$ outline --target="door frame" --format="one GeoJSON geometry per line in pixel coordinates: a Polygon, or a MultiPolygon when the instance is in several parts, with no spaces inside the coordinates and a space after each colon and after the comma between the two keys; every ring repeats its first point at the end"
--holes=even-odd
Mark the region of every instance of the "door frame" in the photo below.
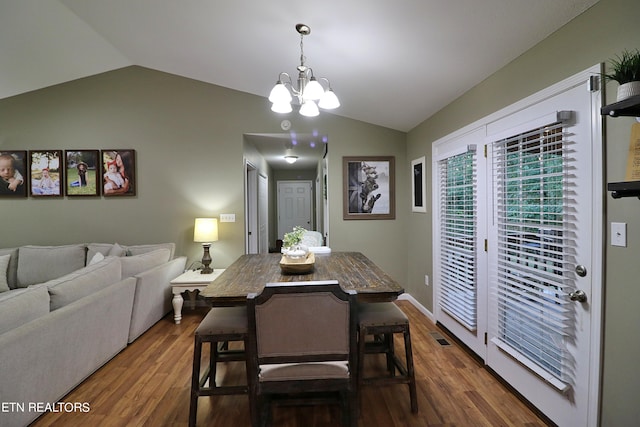
{"type": "Polygon", "coordinates": [[[244,185],[245,189],[245,253],[250,254],[258,253],[258,205],[257,182],[258,170],[252,163],[245,159],[245,181],[244,185]]]}

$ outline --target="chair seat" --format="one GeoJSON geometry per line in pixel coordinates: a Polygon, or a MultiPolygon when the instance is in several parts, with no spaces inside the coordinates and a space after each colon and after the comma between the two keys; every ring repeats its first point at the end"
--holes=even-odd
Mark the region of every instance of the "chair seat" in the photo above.
{"type": "Polygon", "coordinates": [[[359,324],[361,327],[386,326],[400,326],[407,325],[409,321],[406,315],[393,303],[363,303],[358,304],[359,324]]]}
{"type": "Polygon", "coordinates": [[[400,384],[407,384],[409,388],[411,410],[414,414],[418,412],[417,396],[410,335],[409,319],[396,304],[389,302],[382,303],[366,303],[358,304],[359,342],[359,366],[358,381],[361,386],[369,385],[374,386],[400,384]],[[387,371],[387,376],[364,377],[364,355],[373,353],[386,353],[387,371]],[[403,334],[405,351],[405,363],[395,354],[393,335],[397,333],[403,334]],[[373,341],[366,341],[366,335],[374,335],[373,341]],[[396,369],[400,372],[399,377],[395,373],[396,369]]]}
{"type": "Polygon", "coordinates": [[[326,379],[330,378],[345,379],[349,379],[349,367],[347,362],[341,361],[337,362],[314,362],[286,364],[264,364],[259,366],[260,370],[259,377],[260,381],[278,381],[301,380],[326,379]]]}
{"type": "Polygon", "coordinates": [[[216,335],[239,334],[246,334],[248,331],[246,308],[238,306],[232,307],[216,307],[212,308],[199,325],[195,332],[196,335],[216,335]]]}

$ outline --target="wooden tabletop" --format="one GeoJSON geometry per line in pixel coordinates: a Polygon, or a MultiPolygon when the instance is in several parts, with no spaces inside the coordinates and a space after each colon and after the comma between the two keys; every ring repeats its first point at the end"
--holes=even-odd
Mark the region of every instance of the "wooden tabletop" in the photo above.
{"type": "Polygon", "coordinates": [[[259,293],[267,283],[278,282],[337,280],[344,290],[356,290],[358,301],[370,302],[394,300],[405,291],[398,283],[362,254],[358,252],[334,252],[330,254],[315,254],[315,264],[312,272],[305,274],[282,274],[280,267],[281,254],[250,254],[241,256],[216,279],[204,289],[200,293],[211,305],[229,305],[244,304],[248,293],[259,293]]]}

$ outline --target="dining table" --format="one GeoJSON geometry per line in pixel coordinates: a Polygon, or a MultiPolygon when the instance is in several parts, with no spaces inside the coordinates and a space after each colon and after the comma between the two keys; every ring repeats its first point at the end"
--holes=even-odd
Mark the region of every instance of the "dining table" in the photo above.
{"type": "Polygon", "coordinates": [[[247,294],[260,293],[267,283],[290,282],[302,282],[336,280],[344,291],[355,290],[357,302],[382,302],[393,301],[404,292],[403,287],[368,258],[360,252],[332,252],[326,254],[314,253],[315,261],[311,271],[303,273],[292,273],[283,271],[280,265],[282,254],[275,253],[263,254],[246,254],[241,256],[228,267],[212,282],[199,292],[200,297],[204,298],[210,306],[233,306],[246,304],[247,294]]]}

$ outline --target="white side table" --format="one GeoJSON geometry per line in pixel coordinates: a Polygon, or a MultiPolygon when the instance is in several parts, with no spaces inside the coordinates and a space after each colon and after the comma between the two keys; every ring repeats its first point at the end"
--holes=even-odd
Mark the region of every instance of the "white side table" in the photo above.
{"type": "Polygon", "coordinates": [[[174,319],[176,324],[180,324],[182,318],[181,314],[184,300],[181,294],[186,291],[190,291],[190,296],[191,307],[195,309],[195,295],[194,291],[198,290],[199,291],[205,288],[223,272],[226,270],[222,269],[214,269],[213,273],[209,274],[201,274],[200,270],[189,270],[174,279],[170,281],[172,288],[173,297],[172,301],[174,312],[174,319]]]}

